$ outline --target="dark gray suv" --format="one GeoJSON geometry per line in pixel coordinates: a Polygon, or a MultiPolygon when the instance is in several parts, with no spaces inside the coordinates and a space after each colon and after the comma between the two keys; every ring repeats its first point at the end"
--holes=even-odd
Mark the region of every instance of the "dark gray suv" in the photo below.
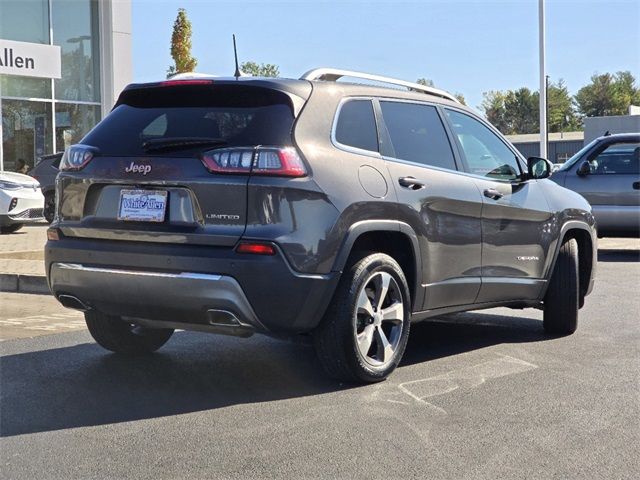
{"type": "Polygon", "coordinates": [[[389,78],[332,69],[315,69],[298,79],[218,78],[191,76],[126,87],[112,112],[78,144],[66,150],[57,180],[57,216],[48,232],[46,267],[50,288],[61,304],[84,311],[89,331],[100,345],[117,353],[136,354],[158,350],[177,329],[247,336],[255,332],[277,336],[307,335],[312,339],[324,368],[334,377],[354,382],[377,382],[390,374],[402,358],[411,323],[447,313],[500,306],[544,308],[544,329],[554,334],[569,334],[576,330],[578,310],[593,287],[597,238],[591,208],[582,197],[549,181],[550,164],[544,159],[524,159],[491,125],[443,91],[389,78]],[[363,78],[407,89],[339,82],[341,77],[363,78]]]}

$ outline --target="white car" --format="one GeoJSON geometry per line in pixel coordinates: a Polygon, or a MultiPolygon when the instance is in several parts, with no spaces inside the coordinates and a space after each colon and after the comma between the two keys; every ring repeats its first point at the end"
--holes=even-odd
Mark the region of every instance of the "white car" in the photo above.
{"type": "Polygon", "coordinates": [[[43,219],[44,198],[42,194],[39,183],[33,177],[18,173],[1,171],[0,174],[0,233],[12,233],[20,229],[24,224],[39,221],[43,219]]]}

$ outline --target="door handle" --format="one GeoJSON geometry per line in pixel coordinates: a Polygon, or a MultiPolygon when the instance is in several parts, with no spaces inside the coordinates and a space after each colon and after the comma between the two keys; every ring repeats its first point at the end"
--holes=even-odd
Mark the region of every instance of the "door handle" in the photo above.
{"type": "Polygon", "coordinates": [[[638,190],[640,190],[640,181],[639,181],[632,183],[633,189],[638,190]]]}
{"type": "Polygon", "coordinates": [[[426,185],[418,180],[414,177],[410,176],[402,177],[397,180],[401,186],[413,190],[419,190],[425,187],[426,185]]]}
{"type": "Polygon", "coordinates": [[[497,190],[493,188],[485,189],[483,193],[485,197],[490,198],[494,200],[498,200],[504,196],[502,193],[497,190]]]}

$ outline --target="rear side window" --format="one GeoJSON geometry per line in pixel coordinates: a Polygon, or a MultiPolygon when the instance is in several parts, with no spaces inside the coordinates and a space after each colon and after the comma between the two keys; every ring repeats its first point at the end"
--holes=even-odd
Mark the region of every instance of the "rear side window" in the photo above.
{"type": "Polygon", "coordinates": [[[369,100],[350,100],[343,104],[340,110],[336,127],[335,135],[336,141],[341,144],[365,150],[378,152],[378,141],[377,130],[372,102],[369,100]]]}
{"type": "Polygon", "coordinates": [[[154,87],[125,92],[114,110],[88,134],[82,139],[81,143],[97,147],[102,155],[125,156],[151,155],[158,156],[193,156],[195,152],[211,148],[199,146],[153,151],[145,151],[145,142],[176,138],[209,139],[218,139],[220,146],[287,146],[292,144],[291,132],[294,120],[289,98],[283,93],[263,88],[225,85],[201,86],[154,87]]]}
{"type": "Polygon", "coordinates": [[[397,158],[425,165],[454,170],[456,169],[453,153],[442,122],[435,107],[426,105],[398,102],[381,101],[380,103],[385,124],[389,133],[395,154],[397,158]]]}

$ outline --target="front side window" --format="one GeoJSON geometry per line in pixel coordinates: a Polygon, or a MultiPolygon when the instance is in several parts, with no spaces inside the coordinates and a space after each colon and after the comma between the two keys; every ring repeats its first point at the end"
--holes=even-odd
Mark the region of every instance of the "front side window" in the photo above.
{"type": "Polygon", "coordinates": [[[381,101],[380,103],[384,121],[390,136],[391,142],[397,158],[426,165],[455,170],[456,168],[453,153],[443,125],[436,108],[432,106],[401,102],[381,101]]]}
{"type": "Polygon", "coordinates": [[[481,122],[468,115],[452,110],[446,109],[446,112],[467,163],[469,172],[473,174],[503,180],[516,180],[521,174],[516,155],[500,138],[481,122]]]}
{"type": "Polygon", "coordinates": [[[372,102],[369,100],[350,100],[342,105],[337,122],[335,134],[335,138],[340,144],[374,152],[378,152],[378,141],[376,124],[372,102]]]}
{"type": "Polygon", "coordinates": [[[640,142],[627,142],[623,143],[618,143],[610,145],[604,150],[589,160],[592,174],[608,175],[609,174],[640,174],[640,142]]]}

